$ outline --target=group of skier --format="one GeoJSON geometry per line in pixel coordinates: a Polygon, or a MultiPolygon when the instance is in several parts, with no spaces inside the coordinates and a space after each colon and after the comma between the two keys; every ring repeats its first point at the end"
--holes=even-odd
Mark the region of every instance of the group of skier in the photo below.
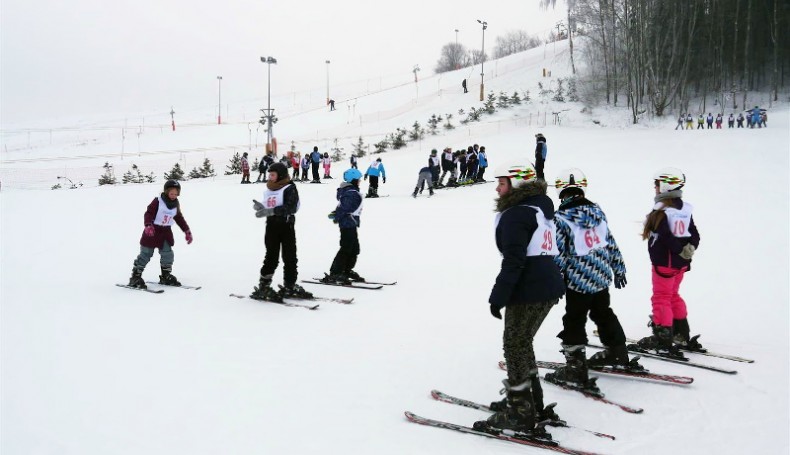
{"type": "MultiPolygon", "coordinates": [[[[746,116],[742,111],[735,117],[734,113],[730,113],[727,122],[728,128],[735,128],[737,121],[737,128],[743,128],[745,120],[747,128],[754,128],[756,125],[758,128],[767,127],[767,113],[764,109],[760,109],[758,105],[752,110],[746,111],[746,116]]],[[[707,123],[707,129],[712,129],[715,122],[715,129],[722,129],[723,120],[723,113],[717,113],[714,120],[713,114],[709,112],[706,116],[699,114],[697,118],[697,129],[704,129],[707,123]]],[[[684,124],[686,130],[692,129],[694,121],[692,114],[680,114],[678,118],[675,130],[684,129],[684,124]]]]}
{"type": "MultiPolygon", "coordinates": [[[[557,211],[547,193],[547,185],[532,165],[514,164],[498,167],[493,175],[497,178],[496,223],[495,234],[497,247],[502,256],[502,264],[489,298],[490,312],[495,318],[502,319],[501,309],[505,308],[503,346],[507,369],[503,400],[492,402],[490,408],[495,412],[486,420],[475,422],[474,429],[495,433],[505,430],[516,431],[534,437],[550,437],[541,422],[560,420],[553,407],[545,407],[533,346],[534,337],[551,308],[564,294],[566,303],[562,329],[558,335],[566,362],[564,366],[544,376],[547,381],[583,389],[598,389],[588,375],[589,367],[608,367],[627,370],[643,370],[635,359],[629,359],[623,328],[610,306],[609,286],[621,289],[626,285],[626,266],[602,209],[584,195],[588,182],[583,172],[575,168],[562,171],[553,182],[561,203],[557,211]],[[587,359],[585,346],[588,342],[585,326],[588,315],[597,327],[604,349],[587,359]]],[[[679,347],[699,350],[703,348],[690,335],[686,306],[678,290],[700,240],[692,215],[692,206],[682,200],[682,189],[686,182],[685,175],[677,168],[665,168],[655,174],[653,180],[655,191],[654,206],[646,219],[643,232],[653,267],[652,278],[653,286],[651,323],[653,334],[638,341],[639,348],[665,355],[677,354],[679,347]]]]}

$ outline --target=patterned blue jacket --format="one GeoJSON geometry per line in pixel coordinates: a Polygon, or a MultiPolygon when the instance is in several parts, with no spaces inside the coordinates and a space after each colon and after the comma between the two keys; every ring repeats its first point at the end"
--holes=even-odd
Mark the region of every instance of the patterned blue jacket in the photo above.
{"type": "Polygon", "coordinates": [[[582,197],[577,197],[561,205],[555,215],[555,221],[557,232],[557,244],[560,254],[555,257],[555,261],[564,277],[568,288],[580,293],[591,294],[604,290],[610,286],[613,276],[625,276],[626,270],[625,264],[621,253],[610,230],[606,226],[605,242],[607,246],[593,249],[585,255],[577,256],[574,234],[570,224],[575,224],[584,230],[594,228],[602,223],[606,223],[606,216],[599,206],[582,197]]]}

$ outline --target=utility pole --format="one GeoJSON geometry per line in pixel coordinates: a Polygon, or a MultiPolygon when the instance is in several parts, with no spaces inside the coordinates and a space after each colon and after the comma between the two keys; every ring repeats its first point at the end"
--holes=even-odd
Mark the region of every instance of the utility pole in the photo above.
{"type": "Polygon", "coordinates": [[[221,86],[222,76],[217,76],[218,84],[218,124],[221,124],[221,86]]]}
{"type": "Polygon", "coordinates": [[[480,96],[480,101],[484,101],[484,72],[485,50],[485,31],[487,28],[487,22],[485,21],[478,20],[476,21],[482,25],[482,37],[481,60],[481,73],[480,96]]]}

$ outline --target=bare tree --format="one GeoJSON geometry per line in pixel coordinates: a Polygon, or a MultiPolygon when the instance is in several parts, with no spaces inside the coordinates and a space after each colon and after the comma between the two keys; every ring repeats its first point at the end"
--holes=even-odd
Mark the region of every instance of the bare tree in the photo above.
{"type": "Polygon", "coordinates": [[[464,67],[470,66],[472,63],[469,53],[463,45],[454,43],[448,43],[443,46],[441,50],[440,57],[435,68],[435,73],[441,73],[458,69],[464,67]]]}
{"type": "Polygon", "coordinates": [[[515,31],[509,31],[503,36],[497,36],[494,51],[494,58],[499,58],[536,47],[542,44],[539,38],[531,36],[525,31],[519,30],[515,31]]]}

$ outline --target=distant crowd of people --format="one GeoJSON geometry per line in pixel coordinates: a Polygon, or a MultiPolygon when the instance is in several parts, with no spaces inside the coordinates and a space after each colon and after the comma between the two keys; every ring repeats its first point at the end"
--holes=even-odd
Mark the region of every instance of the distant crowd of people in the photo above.
{"type": "MultiPolygon", "coordinates": [[[[737,128],[743,128],[746,121],[746,128],[754,128],[755,126],[759,128],[767,127],[767,113],[765,109],[760,109],[757,105],[753,109],[739,113],[736,118],[734,113],[730,113],[727,122],[728,128],[734,128],[737,122],[737,128]]],[[[706,116],[700,113],[697,117],[697,129],[705,129],[706,124],[708,129],[713,129],[714,122],[716,129],[722,129],[723,120],[723,113],[717,113],[715,117],[709,112],[706,116]]],[[[693,129],[694,119],[692,113],[688,113],[679,115],[675,130],[684,129],[684,124],[686,130],[693,129]]]]}

